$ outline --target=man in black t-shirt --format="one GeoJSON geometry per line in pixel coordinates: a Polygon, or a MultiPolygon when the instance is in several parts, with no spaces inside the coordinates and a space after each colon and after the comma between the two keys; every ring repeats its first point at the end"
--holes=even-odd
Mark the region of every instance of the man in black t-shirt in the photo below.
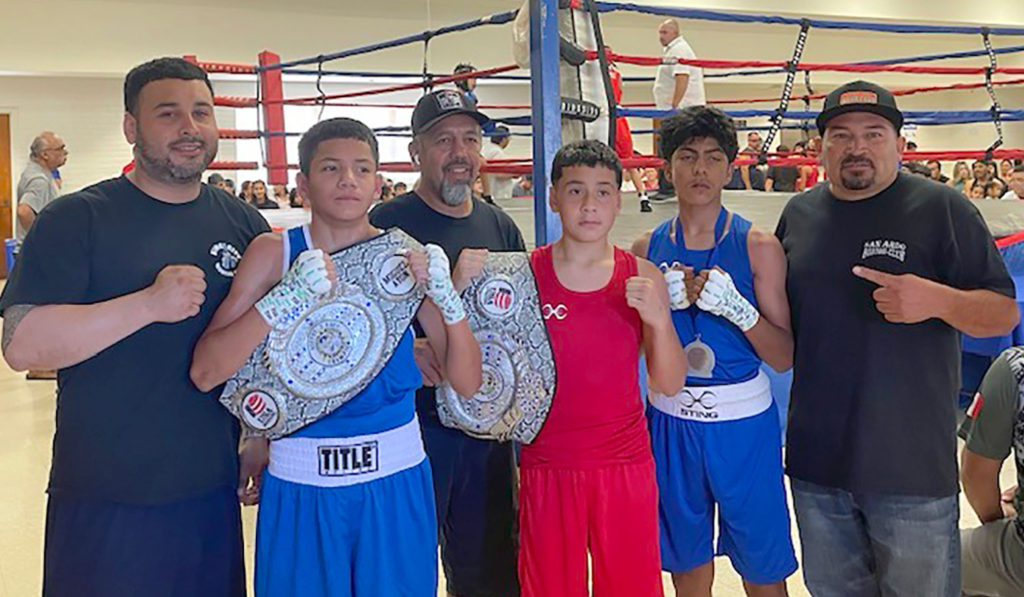
{"type": "Polygon", "coordinates": [[[236,265],[251,239],[270,228],[257,212],[221,190],[201,184],[200,177],[217,152],[218,136],[210,82],[201,68],[177,58],[163,58],[138,66],[126,76],[124,133],[134,147],[135,169],[121,178],[104,181],[60,199],[39,214],[0,301],[4,321],[3,353],[13,369],[58,369],[58,404],[47,512],[43,594],[57,597],[180,596],[234,596],[246,594],[240,516],[236,492],[239,481],[238,425],[217,400],[221,388],[203,394],[189,381],[192,348],[229,289],[236,265]]]}
{"type": "MultiPolygon", "coordinates": [[[[417,407],[426,450],[433,470],[441,549],[448,594],[460,597],[511,597],[519,594],[517,571],[517,520],[514,502],[515,480],[514,456],[511,444],[476,439],[441,425],[436,409],[434,388],[443,381],[443,370],[426,341],[417,339],[415,357],[427,384],[417,392],[417,407]]],[[[409,147],[412,160],[421,173],[414,190],[375,207],[370,215],[371,223],[378,228],[398,227],[422,243],[440,244],[455,267],[453,281],[460,292],[481,272],[487,251],[525,251],[522,235],[510,217],[501,210],[472,196],[471,187],[479,172],[481,127],[488,119],[476,110],[476,102],[457,90],[445,89],[426,94],[417,104],[412,117],[413,140],[409,147]]]]}
{"type": "Polygon", "coordinates": [[[978,210],[952,188],[898,170],[905,141],[898,133],[903,120],[891,92],[860,80],[829,93],[817,124],[824,138],[821,158],[829,181],[793,198],[784,210],[777,231],[789,263],[787,282],[796,350],[786,456],[801,541],[806,586],[817,597],[891,594],[935,597],[960,596],[955,416],[959,384],[960,332],[982,337],[1007,334],[1019,320],[1012,283],[978,210]]]}

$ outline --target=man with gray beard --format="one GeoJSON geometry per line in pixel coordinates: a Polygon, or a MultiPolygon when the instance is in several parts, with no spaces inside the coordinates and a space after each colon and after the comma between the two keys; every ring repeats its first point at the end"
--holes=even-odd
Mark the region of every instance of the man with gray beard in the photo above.
{"type": "MultiPolygon", "coordinates": [[[[457,597],[505,597],[519,595],[517,575],[517,522],[513,496],[515,480],[512,444],[475,439],[439,423],[433,389],[444,380],[444,371],[425,340],[417,340],[415,355],[425,384],[417,393],[417,407],[424,443],[433,471],[440,540],[448,594],[457,597]]],[[[440,245],[455,265],[453,279],[460,292],[481,270],[488,251],[525,251],[521,233],[506,213],[472,195],[472,184],[479,172],[482,134],[481,125],[489,120],[476,109],[476,102],[459,90],[441,89],[421,97],[412,115],[413,140],[409,147],[412,163],[419,169],[420,177],[413,190],[376,207],[370,215],[372,224],[379,228],[399,227],[420,242],[440,245]]]]}
{"type": "Polygon", "coordinates": [[[217,401],[221,388],[202,393],[189,380],[193,347],[230,287],[234,271],[249,241],[270,228],[258,213],[222,190],[201,184],[200,177],[217,152],[218,140],[211,84],[202,69],[179,58],[161,58],[136,67],[125,77],[123,133],[134,147],[135,168],[124,177],[103,181],[61,198],[40,212],[25,239],[21,254],[0,299],[3,322],[3,355],[12,369],[57,369],[58,401],[45,535],[44,595],[90,597],[207,595],[222,597],[245,595],[238,489],[238,423],[217,401]]]}

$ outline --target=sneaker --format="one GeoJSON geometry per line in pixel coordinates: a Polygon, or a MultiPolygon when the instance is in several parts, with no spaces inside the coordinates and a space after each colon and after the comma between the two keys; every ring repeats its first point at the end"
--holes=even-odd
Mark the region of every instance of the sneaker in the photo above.
{"type": "Polygon", "coordinates": [[[652,201],[659,202],[666,201],[675,198],[675,194],[658,191],[650,197],[652,201]]]}
{"type": "Polygon", "coordinates": [[[640,213],[649,213],[653,211],[650,201],[646,198],[642,198],[640,201],[640,213]]]}

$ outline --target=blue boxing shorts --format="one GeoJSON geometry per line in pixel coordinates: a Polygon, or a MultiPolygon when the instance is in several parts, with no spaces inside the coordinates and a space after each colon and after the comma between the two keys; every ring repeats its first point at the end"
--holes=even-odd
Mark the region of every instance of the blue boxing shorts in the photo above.
{"type": "Polygon", "coordinates": [[[683,573],[709,563],[715,555],[727,555],[742,578],[755,584],[773,584],[784,580],[797,569],[784,486],[779,422],[766,377],[763,372],[751,381],[731,385],[687,388],[674,398],[652,394],[648,417],[659,490],[660,539],[663,570],[683,573]],[[713,548],[716,505],[719,531],[717,548],[713,548]]]}

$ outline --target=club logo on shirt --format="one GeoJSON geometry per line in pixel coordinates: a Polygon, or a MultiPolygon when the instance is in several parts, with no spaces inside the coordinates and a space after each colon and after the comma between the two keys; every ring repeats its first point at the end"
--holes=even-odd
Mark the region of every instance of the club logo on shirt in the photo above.
{"type": "Polygon", "coordinates": [[[565,319],[568,314],[568,309],[565,305],[560,303],[556,306],[553,306],[549,303],[545,303],[542,307],[542,315],[545,320],[551,319],[552,317],[560,321],[565,319]]]}
{"type": "Polygon", "coordinates": [[[484,283],[480,288],[477,294],[477,300],[482,311],[493,317],[501,318],[511,313],[516,303],[517,295],[512,285],[507,279],[495,278],[484,283]]]}
{"type": "Polygon", "coordinates": [[[238,249],[227,242],[217,242],[211,246],[209,254],[215,258],[214,266],[217,272],[226,277],[233,277],[236,269],[241,259],[241,255],[238,249]]]}
{"type": "Polygon", "coordinates": [[[371,473],[379,471],[379,449],[377,440],[364,443],[332,446],[322,446],[318,447],[319,475],[326,477],[336,477],[358,475],[371,473]]]}
{"type": "Polygon", "coordinates": [[[907,247],[905,243],[894,240],[879,239],[865,242],[863,248],[862,259],[877,256],[887,256],[901,262],[905,261],[907,247]]]}
{"type": "Polygon", "coordinates": [[[241,411],[243,421],[252,428],[263,431],[273,428],[277,423],[280,417],[280,409],[275,399],[267,393],[260,391],[254,391],[247,394],[242,400],[241,411]]]}

